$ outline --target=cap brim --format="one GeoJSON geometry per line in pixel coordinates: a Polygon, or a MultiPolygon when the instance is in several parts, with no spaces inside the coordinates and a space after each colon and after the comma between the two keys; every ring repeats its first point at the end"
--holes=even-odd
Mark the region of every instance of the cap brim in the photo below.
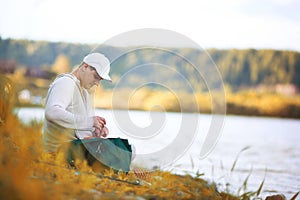
{"type": "Polygon", "coordinates": [[[110,82],[112,82],[111,78],[108,76],[106,77],[100,77],[104,80],[110,82]]]}

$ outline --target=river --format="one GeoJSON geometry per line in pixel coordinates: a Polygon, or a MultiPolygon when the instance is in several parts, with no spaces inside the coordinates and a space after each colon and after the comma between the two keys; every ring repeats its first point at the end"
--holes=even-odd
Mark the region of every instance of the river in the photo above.
{"type": "MultiPolygon", "coordinates": [[[[211,152],[205,157],[200,157],[200,152],[203,145],[204,139],[209,134],[210,126],[214,120],[211,115],[180,113],[152,113],[140,111],[119,111],[103,110],[97,109],[96,114],[106,118],[111,137],[124,137],[129,139],[136,149],[137,156],[133,163],[138,165],[142,165],[149,168],[159,167],[165,170],[170,170],[175,173],[183,174],[187,174],[205,173],[202,177],[207,180],[216,182],[219,188],[223,190],[227,188],[235,195],[249,175],[247,183],[247,191],[256,191],[264,179],[263,192],[263,196],[279,193],[285,194],[288,199],[300,190],[300,120],[292,119],[266,118],[262,117],[228,116],[225,117],[224,124],[219,134],[220,137],[215,141],[215,145],[211,152]],[[182,120],[193,121],[194,119],[198,120],[196,124],[197,128],[190,128],[195,122],[187,127],[182,124],[182,120]],[[169,151],[166,150],[168,146],[176,142],[175,148],[169,151]],[[144,130],[155,130],[153,134],[146,133],[144,130]],[[153,123],[159,124],[158,130],[155,126],[149,129],[153,123]],[[186,132],[186,135],[179,134],[180,131],[186,132]],[[160,167],[159,163],[164,163],[160,167]],[[136,127],[132,129],[127,127],[136,127]]],[[[39,108],[23,108],[16,111],[21,119],[26,123],[33,119],[38,120],[43,120],[44,109],[39,108]]]]}

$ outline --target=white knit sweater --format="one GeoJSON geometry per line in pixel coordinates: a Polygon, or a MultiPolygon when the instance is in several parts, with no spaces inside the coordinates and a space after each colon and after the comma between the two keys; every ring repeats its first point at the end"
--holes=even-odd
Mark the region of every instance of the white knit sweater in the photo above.
{"type": "Polygon", "coordinates": [[[64,143],[75,139],[93,135],[93,119],[94,113],[90,101],[90,96],[87,90],[81,87],[78,79],[74,75],[70,74],[62,74],[56,78],[54,82],[50,86],[46,99],[45,110],[45,120],[43,130],[43,139],[45,151],[50,152],[56,152],[60,145],[64,143]]]}

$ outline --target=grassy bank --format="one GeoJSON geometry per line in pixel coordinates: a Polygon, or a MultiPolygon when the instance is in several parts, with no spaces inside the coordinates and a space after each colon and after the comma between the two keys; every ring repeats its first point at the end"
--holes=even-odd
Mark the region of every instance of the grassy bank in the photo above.
{"type": "MultiPolygon", "coordinates": [[[[167,91],[159,91],[146,89],[142,89],[135,91],[123,89],[123,90],[114,91],[106,90],[96,90],[95,105],[98,107],[110,109],[127,109],[144,110],[148,111],[152,110],[178,112],[189,112],[212,113],[212,104],[213,98],[217,105],[225,107],[226,111],[226,114],[233,115],[265,116],[271,117],[290,118],[300,119],[300,95],[290,96],[286,96],[274,93],[262,92],[248,90],[234,93],[226,92],[224,102],[224,104],[218,105],[218,101],[222,101],[222,95],[217,93],[212,97],[210,92],[193,94],[184,92],[174,93],[167,91]]],[[[218,113],[218,108],[214,111],[218,113]]]]}

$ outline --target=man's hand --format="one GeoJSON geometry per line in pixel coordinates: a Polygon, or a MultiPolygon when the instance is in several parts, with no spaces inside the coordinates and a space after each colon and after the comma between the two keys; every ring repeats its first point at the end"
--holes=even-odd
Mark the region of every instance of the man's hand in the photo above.
{"type": "Polygon", "coordinates": [[[94,133],[96,137],[107,137],[107,136],[109,133],[109,131],[107,127],[105,125],[104,127],[100,129],[98,128],[95,129],[94,133]]]}
{"type": "Polygon", "coordinates": [[[97,129],[101,129],[106,125],[106,121],[105,118],[97,116],[94,116],[93,119],[93,126],[97,129]]]}
{"type": "Polygon", "coordinates": [[[94,123],[93,121],[93,127],[94,125],[95,129],[94,133],[95,137],[107,137],[107,136],[109,132],[108,128],[104,125],[106,125],[106,121],[105,118],[97,116],[94,116],[93,119],[94,123]]]}
{"type": "Polygon", "coordinates": [[[107,137],[109,133],[109,131],[107,127],[105,126],[104,126],[101,131],[101,137],[107,137]]]}

